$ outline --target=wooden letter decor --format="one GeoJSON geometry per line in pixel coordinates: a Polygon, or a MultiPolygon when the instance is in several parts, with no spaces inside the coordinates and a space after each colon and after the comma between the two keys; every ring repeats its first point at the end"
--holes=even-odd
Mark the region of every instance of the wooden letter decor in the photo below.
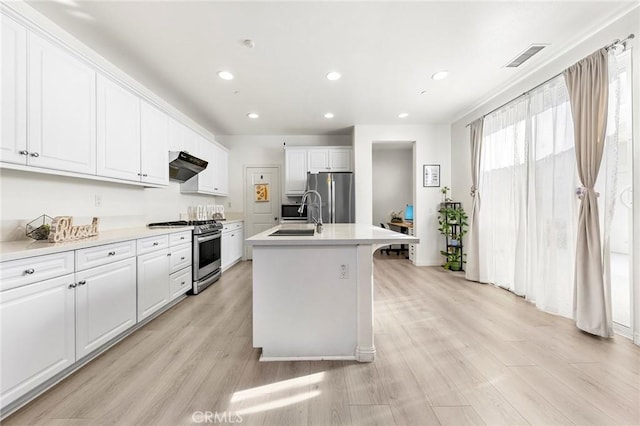
{"type": "Polygon", "coordinates": [[[75,226],[72,225],[73,220],[71,216],[58,216],[53,219],[51,227],[51,231],[48,238],[49,242],[59,243],[60,242],[76,240],[99,235],[98,234],[99,217],[94,217],[91,224],[75,226]]]}

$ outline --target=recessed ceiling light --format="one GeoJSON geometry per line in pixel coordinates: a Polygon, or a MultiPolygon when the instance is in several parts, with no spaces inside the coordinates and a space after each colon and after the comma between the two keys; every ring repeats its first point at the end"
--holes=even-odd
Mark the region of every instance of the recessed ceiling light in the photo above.
{"type": "Polygon", "coordinates": [[[328,112],[324,114],[324,117],[328,119],[334,118],[334,114],[330,112],[328,112]]]}
{"type": "Polygon", "coordinates": [[[444,70],[442,71],[440,71],[433,74],[431,78],[434,80],[440,80],[445,79],[448,75],[448,71],[444,70]]]}
{"type": "Polygon", "coordinates": [[[405,112],[398,114],[399,119],[400,118],[404,118],[408,117],[409,114],[405,112]]]}
{"type": "Polygon", "coordinates": [[[247,114],[247,117],[254,119],[255,119],[259,118],[259,114],[254,112],[251,112],[247,114]]]}
{"type": "Polygon", "coordinates": [[[331,81],[333,81],[337,80],[341,78],[341,74],[338,72],[333,71],[328,73],[327,72],[326,78],[331,81]]]}
{"type": "Polygon", "coordinates": [[[234,79],[234,75],[231,72],[222,70],[224,71],[219,71],[217,74],[219,77],[220,78],[224,80],[230,80],[234,79]]]}

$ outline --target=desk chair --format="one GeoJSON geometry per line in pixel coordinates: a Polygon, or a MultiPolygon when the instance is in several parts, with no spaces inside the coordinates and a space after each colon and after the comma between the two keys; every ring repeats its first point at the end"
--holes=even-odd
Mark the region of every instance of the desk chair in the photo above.
{"type": "MultiPolygon", "coordinates": [[[[398,255],[400,255],[400,253],[404,251],[401,246],[398,248],[393,248],[393,244],[386,247],[388,248],[382,248],[380,249],[381,253],[385,253],[385,251],[387,255],[389,255],[389,251],[394,252],[398,255]]],[[[385,223],[380,223],[380,226],[385,229],[389,229],[390,231],[390,227],[385,223]]]]}

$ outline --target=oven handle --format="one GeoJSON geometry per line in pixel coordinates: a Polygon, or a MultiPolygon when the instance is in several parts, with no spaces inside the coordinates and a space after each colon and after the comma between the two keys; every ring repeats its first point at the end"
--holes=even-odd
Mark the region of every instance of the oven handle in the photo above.
{"type": "Polygon", "coordinates": [[[220,233],[213,234],[215,235],[204,237],[199,237],[201,236],[196,237],[197,243],[200,243],[210,241],[214,239],[221,238],[221,233],[220,233]]]}

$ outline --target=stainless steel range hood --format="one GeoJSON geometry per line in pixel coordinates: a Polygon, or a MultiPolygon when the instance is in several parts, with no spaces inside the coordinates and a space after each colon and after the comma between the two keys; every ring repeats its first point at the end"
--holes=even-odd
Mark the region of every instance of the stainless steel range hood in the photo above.
{"type": "Polygon", "coordinates": [[[209,165],[207,161],[200,159],[184,151],[169,151],[169,179],[180,182],[184,182],[188,180],[205,169],[209,165]]]}

